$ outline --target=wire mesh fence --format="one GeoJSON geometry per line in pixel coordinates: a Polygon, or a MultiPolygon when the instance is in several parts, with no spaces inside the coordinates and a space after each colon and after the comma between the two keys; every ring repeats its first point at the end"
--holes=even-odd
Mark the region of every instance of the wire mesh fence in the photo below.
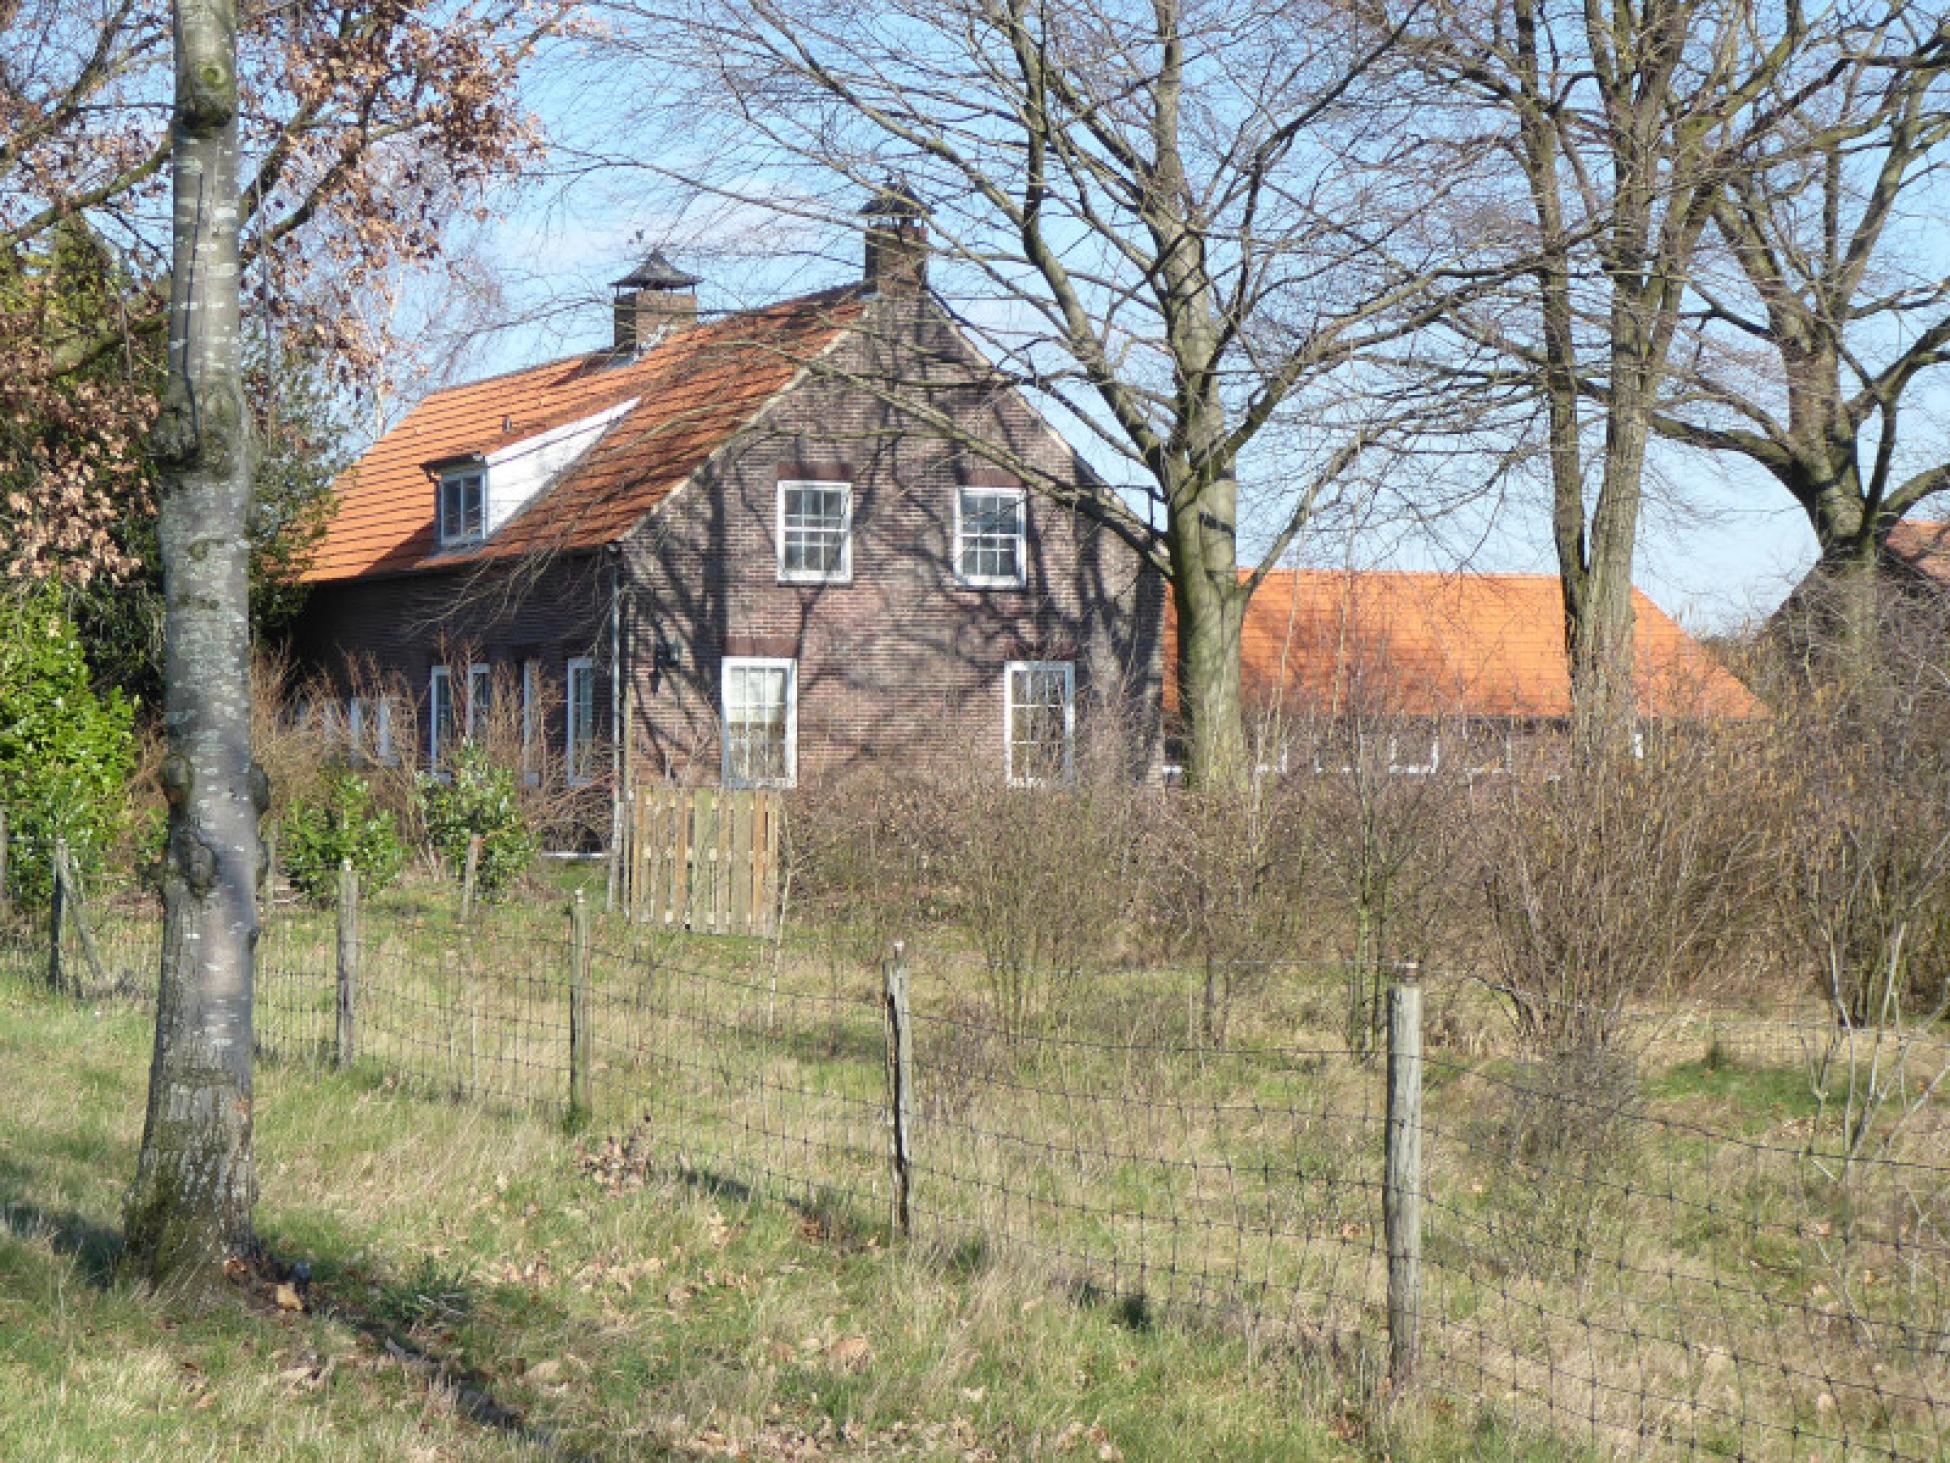
{"type": "MultiPolygon", "coordinates": [[[[255,1024],[260,1051],[273,1060],[348,1065],[381,1084],[467,1100],[565,1113],[581,1088],[593,1113],[590,1166],[623,1187],[664,1174],[799,1207],[807,1223],[840,1235],[882,1235],[893,1221],[899,1175],[914,1241],[949,1265],[1009,1264],[1143,1323],[1212,1327],[1253,1345],[1387,1386],[1390,1248],[1384,1224],[1390,1093],[1385,1056],[1349,1047],[1331,1009],[1273,1008],[1222,1044],[1200,1040],[1184,972],[1137,971],[1061,981],[1030,1018],[994,998],[976,961],[947,949],[911,951],[910,1111],[896,1164],[887,987],[859,952],[687,937],[597,917],[580,927],[560,901],[502,906],[463,922],[449,899],[407,892],[362,908],[347,940],[336,912],[278,899],[266,911],[258,950],[255,1024]]],[[[1630,1011],[1610,1048],[1567,1052],[1529,1051],[1495,1033],[1432,1029],[1422,1075],[1417,1392],[1535,1429],[1545,1444],[1597,1453],[1757,1458],[1937,1457],[1950,1447],[1950,1149],[1943,1101],[1950,1047],[1934,1030],[1850,1029],[1809,1012],[1630,1011]]],[[[160,958],[160,915],[153,893],[104,880],[71,907],[60,945],[72,995],[143,996],[160,958]]],[[[0,967],[45,980],[50,929],[16,913],[0,921],[0,967]]]]}

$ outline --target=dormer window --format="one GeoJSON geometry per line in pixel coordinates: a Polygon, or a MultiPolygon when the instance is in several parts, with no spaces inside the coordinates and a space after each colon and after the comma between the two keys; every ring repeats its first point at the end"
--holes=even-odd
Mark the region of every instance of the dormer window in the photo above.
{"type": "Polygon", "coordinates": [[[480,541],[484,534],[486,502],[485,473],[477,468],[451,471],[441,476],[438,491],[438,541],[442,547],[480,541]]]}

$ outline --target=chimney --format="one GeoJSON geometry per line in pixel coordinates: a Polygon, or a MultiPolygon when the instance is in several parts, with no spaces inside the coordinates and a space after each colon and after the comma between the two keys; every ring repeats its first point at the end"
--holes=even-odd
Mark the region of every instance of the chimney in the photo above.
{"type": "Polygon", "coordinates": [[[890,176],[860,212],[866,218],[864,280],[872,291],[888,298],[917,298],[926,286],[928,209],[902,180],[890,176]]]}
{"type": "Polygon", "coordinates": [[[627,275],[613,282],[614,298],[614,348],[617,355],[633,357],[654,346],[665,335],[696,320],[698,299],[693,288],[701,280],[674,267],[660,251],[655,251],[627,275]]]}

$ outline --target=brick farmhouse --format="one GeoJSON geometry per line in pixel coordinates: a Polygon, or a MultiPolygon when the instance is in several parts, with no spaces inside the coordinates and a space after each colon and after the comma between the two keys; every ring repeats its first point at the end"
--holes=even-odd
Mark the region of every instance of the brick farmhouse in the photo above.
{"type": "MultiPolygon", "coordinates": [[[[1086,481],[1089,467],[965,341],[925,287],[925,223],[900,198],[868,219],[860,283],[707,320],[698,315],[695,280],[656,255],[618,282],[612,347],[434,393],[377,442],[338,483],[335,512],[306,576],[313,589],[297,637],[301,657],[335,685],[331,702],[365,755],[435,766],[497,707],[531,769],[560,768],[569,783],[629,788],[647,781],[787,787],[863,764],[943,760],[1020,783],[1064,778],[1095,730],[1140,777],[1157,771],[1174,698],[1175,628],[1163,579],[1132,546],[994,464],[1027,464],[1044,487],[1086,481]]],[[[1472,761],[1507,755],[1514,738],[1560,730],[1571,710],[1556,582],[1547,576],[1279,571],[1261,584],[1244,625],[1244,682],[1253,711],[1325,723],[1378,712],[1416,726],[1403,770],[1437,766],[1443,738],[1472,761]]],[[[1642,594],[1636,601],[1640,712],[1653,720],[1758,716],[1755,698],[1642,594]]]]}
{"type": "Polygon", "coordinates": [[[369,755],[436,764],[495,707],[516,699],[523,757],[565,769],[569,782],[628,787],[645,780],[783,787],[867,761],[958,758],[1023,783],[1064,775],[1093,726],[1115,727],[1141,772],[1158,758],[1164,584],[1133,548],[993,467],[993,459],[1029,464],[1057,484],[1089,471],[1075,453],[970,349],[925,288],[924,223],[898,206],[867,221],[865,276],[858,284],[705,320],[691,278],[656,256],[617,284],[613,347],[432,394],[375,444],[338,482],[336,509],[306,576],[313,589],[297,635],[301,657],[335,684],[333,703],[369,755]],[[926,404],[933,426],[893,402],[926,404]]]}

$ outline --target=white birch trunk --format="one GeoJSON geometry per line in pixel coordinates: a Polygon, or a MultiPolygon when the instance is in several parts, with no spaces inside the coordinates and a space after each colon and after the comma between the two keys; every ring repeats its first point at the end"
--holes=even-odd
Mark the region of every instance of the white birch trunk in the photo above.
{"type": "Polygon", "coordinates": [[[252,1153],[252,966],[257,929],[255,891],[261,858],[258,825],[268,791],[252,757],[246,525],[250,484],[250,433],[241,377],[236,42],[236,0],[176,0],[175,15],[176,96],[173,143],[173,266],[166,397],[150,446],[161,475],[160,535],[165,585],[165,714],[167,749],[162,775],[171,815],[164,867],[164,937],[154,1053],[143,1145],[125,1219],[129,1265],[147,1280],[210,1278],[253,1248],[250,1216],[255,1193],[252,1153]]]}

